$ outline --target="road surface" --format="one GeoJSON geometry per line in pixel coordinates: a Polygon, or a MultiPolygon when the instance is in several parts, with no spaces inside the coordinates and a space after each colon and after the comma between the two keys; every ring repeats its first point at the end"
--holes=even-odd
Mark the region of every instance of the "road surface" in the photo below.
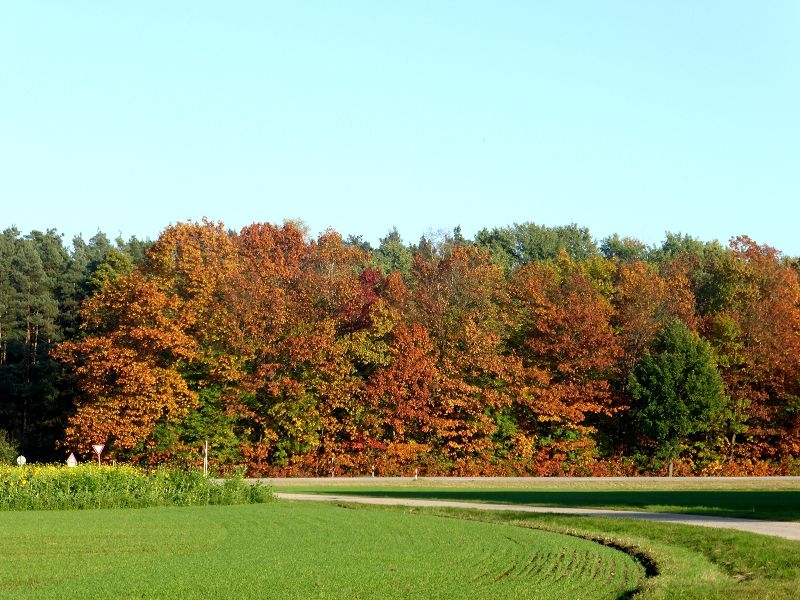
{"type": "Polygon", "coordinates": [[[486,510],[565,514],[588,516],[622,518],[693,525],[715,528],[725,528],[800,541],[800,523],[771,521],[682,514],[585,508],[553,507],[522,505],[399,498],[387,498],[343,495],[334,493],[314,494],[275,492],[276,497],[284,500],[341,502],[419,507],[447,507],[486,510]]]}

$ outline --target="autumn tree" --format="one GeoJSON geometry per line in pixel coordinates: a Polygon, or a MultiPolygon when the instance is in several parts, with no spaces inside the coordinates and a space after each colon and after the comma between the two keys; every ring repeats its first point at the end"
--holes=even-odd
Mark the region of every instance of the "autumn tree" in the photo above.
{"type": "MultiPolygon", "coordinates": [[[[80,392],[76,411],[67,429],[66,444],[84,452],[92,442],[106,442],[112,455],[136,459],[170,457],[187,452],[199,455],[199,434],[186,425],[197,411],[208,411],[209,407],[203,400],[217,398],[217,386],[225,386],[230,375],[224,367],[231,362],[226,352],[225,306],[218,302],[226,278],[232,270],[232,246],[228,234],[221,225],[204,221],[200,223],[183,223],[168,228],[151,249],[147,260],[128,275],[129,261],[115,262],[123,267],[103,271],[102,262],[93,274],[103,273],[98,293],[87,300],[82,309],[84,337],[61,345],[55,355],[74,368],[80,392]]],[[[112,265],[108,257],[117,255],[108,251],[105,264],[112,265]]]]}
{"type": "Polygon", "coordinates": [[[347,245],[336,232],[326,232],[316,240],[307,240],[303,231],[288,222],[282,228],[262,223],[245,228],[236,238],[240,267],[229,303],[232,308],[245,372],[236,410],[244,415],[247,426],[245,452],[252,464],[278,463],[287,466],[302,463],[312,469],[322,469],[331,457],[352,454],[360,442],[360,421],[365,416],[358,399],[362,392],[364,376],[371,371],[370,361],[381,354],[372,354],[370,345],[382,343],[373,308],[378,305],[383,286],[383,274],[368,267],[369,257],[359,246],[347,245]]]}
{"type": "Polygon", "coordinates": [[[614,311],[613,320],[619,343],[623,351],[622,369],[626,379],[634,365],[650,346],[656,335],[666,324],[676,319],[693,326],[695,322],[695,301],[687,275],[678,263],[663,265],[661,269],[650,263],[636,261],[620,264],[615,272],[613,300],[614,311]]]}
{"type": "Polygon", "coordinates": [[[509,327],[503,308],[506,303],[506,291],[502,268],[491,263],[487,252],[465,245],[453,245],[442,257],[416,255],[409,280],[410,294],[406,317],[409,323],[422,325],[435,349],[436,366],[439,376],[437,401],[450,408],[450,430],[442,435],[448,439],[441,449],[453,460],[485,462],[492,449],[498,420],[509,404],[507,368],[504,344],[509,327]]]}
{"type": "Polygon", "coordinates": [[[768,246],[758,244],[745,236],[732,240],[730,252],[716,256],[714,262],[706,265],[707,280],[714,282],[705,293],[704,330],[718,356],[727,391],[732,397],[734,409],[745,426],[733,428],[729,434],[732,452],[765,458],[776,457],[784,461],[800,455],[800,287],[797,271],[784,261],[776,250],[768,246]],[[737,442],[746,442],[741,448],[737,442]]]}
{"type": "Polygon", "coordinates": [[[174,316],[180,312],[180,299],[167,294],[137,270],[88,300],[82,309],[86,336],[80,340],[64,342],[54,354],[75,370],[81,392],[76,411],[67,428],[65,444],[70,448],[87,454],[92,443],[107,443],[111,455],[121,458],[139,458],[157,449],[156,428],[160,425],[171,425],[181,420],[197,403],[197,396],[181,375],[180,368],[196,357],[197,345],[174,316]]]}
{"type": "Polygon", "coordinates": [[[211,457],[220,467],[241,461],[236,417],[228,412],[225,399],[237,389],[242,376],[231,307],[227,297],[239,268],[239,261],[232,233],[221,223],[204,220],[197,222],[179,223],[166,229],[148,251],[148,259],[139,267],[145,277],[177,302],[179,307],[173,314],[177,326],[194,344],[196,350],[192,359],[175,366],[197,400],[186,413],[185,418],[171,422],[160,423],[156,431],[159,439],[159,451],[166,456],[178,456],[187,461],[196,460],[204,443],[209,441],[211,457]]]}
{"type": "Polygon", "coordinates": [[[615,411],[609,380],[613,375],[619,348],[611,326],[612,305],[597,290],[580,266],[562,252],[557,261],[529,263],[515,272],[510,281],[515,327],[512,337],[513,356],[517,364],[515,379],[515,410],[520,427],[534,444],[549,455],[575,453],[593,446],[591,416],[615,411]]]}
{"type": "MultiPolygon", "coordinates": [[[[446,443],[449,434],[453,433],[452,420],[447,418],[446,405],[439,396],[439,374],[436,367],[437,355],[424,328],[418,324],[410,327],[399,325],[393,331],[389,350],[391,361],[386,367],[377,371],[370,377],[367,392],[369,406],[377,417],[374,425],[374,438],[386,446],[388,459],[411,466],[417,466],[425,460],[425,454],[434,450],[438,444],[446,443]]],[[[382,471],[389,466],[384,459],[381,463],[382,471]]]]}

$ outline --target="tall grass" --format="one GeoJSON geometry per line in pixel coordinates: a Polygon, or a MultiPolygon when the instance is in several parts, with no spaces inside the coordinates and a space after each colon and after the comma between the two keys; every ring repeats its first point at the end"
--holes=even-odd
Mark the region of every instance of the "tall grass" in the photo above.
{"type": "Polygon", "coordinates": [[[270,500],[272,495],[268,487],[250,485],[239,478],[229,479],[222,483],[211,482],[198,471],[162,468],[149,471],[128,465],[112,466],[87,465],[71,467],[51,465],[28,465],[21,467],[0,466],[0,510],[50,510],[104,508],[139,508],[157,506],[184,506],[257,503],[270,500]]]}

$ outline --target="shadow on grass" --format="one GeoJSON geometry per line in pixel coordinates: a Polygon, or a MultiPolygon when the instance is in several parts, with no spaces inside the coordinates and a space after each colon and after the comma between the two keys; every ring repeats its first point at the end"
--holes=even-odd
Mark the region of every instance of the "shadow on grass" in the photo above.
{"type": "Polygon", "coordinates": [[[800,491],[788,490],[762,491],[739,490],[633,491],[490,490],[474,489],[469,490],[439,489],[337,489],[325,488],[314,491],[351,495],[393,498],[412,498],[563,507],[572,507],[640,510],[788,521],[800,521],[800,491]]]}

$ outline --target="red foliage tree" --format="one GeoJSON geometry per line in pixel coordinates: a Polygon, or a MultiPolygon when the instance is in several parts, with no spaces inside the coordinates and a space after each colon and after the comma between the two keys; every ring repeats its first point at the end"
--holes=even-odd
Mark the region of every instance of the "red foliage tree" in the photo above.
{"type": "Polygon", "coordinates": [[[609,381],[614,371],[620,350],[611,326],[612,309],[609,302],[600,294],[578,264],[562,253],[556,262],[528,263],[513,274],[510,285],[516,324],[513,340],[513,357],[516,361],[515,394],[515,409],[519,423],[525,434],[552,453],[565,453],[593,446],[589,435],[594,429],[586,423],[589,416],[612,412],[614,408],[609,381]]]}
{"type": "Polygon", "coordinates": [[[708,304],[713,308],[705,316],[705,331],[718,354],[723,378],[737,413],[735,421],[743,421],[746,427],[734,429],[731,438],[731,453],[749,458],[768,458],[772,456],[785,460],[800,455],[800,285],[797,271],[782,260],[775,249],[757,244],[747,237],[738,237],[731,242],[731,252],[713,265],[714,288],[721,296],[708,304]],[[734,444],[744,438],[747,443],[742,446],[734,444]],[[745,435],[736,437],[737,430],[745,435]]]}

